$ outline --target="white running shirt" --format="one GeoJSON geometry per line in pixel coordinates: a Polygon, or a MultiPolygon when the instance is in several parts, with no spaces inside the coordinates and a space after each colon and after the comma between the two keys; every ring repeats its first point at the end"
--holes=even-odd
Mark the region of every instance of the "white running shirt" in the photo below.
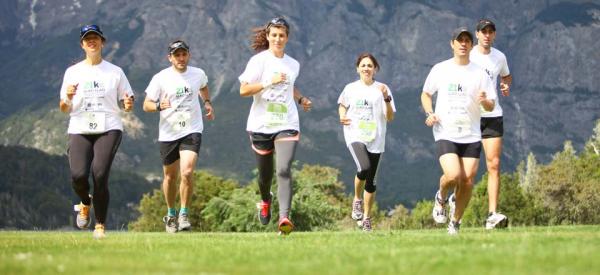
{"type": "Polygon", "coordinates": [[[94,65],[87,64],[83,61],[71,66],[66,70],[60,92],[60,100],[67,100],[67,86],[78,84],[76,92],[72,100],[72,106],[68,129],[68,134],[99,134],[104,133],[110,130],[123,130],[123,125],[120,115],[120,110],[118,102],[126,96],[133,96],[134,94],[130,85],[122,69],[102,59],[100,64],[94,65]]]}
{"type": "MultiPolygon", "coordinates": [[[[498,76],[503,77],[508,76],[510,73],[507,63],[506,57],[503,53],[496,49],[492,47],[490,54],[483,54],[475,49],[471,50],[470,55],[470,61],[474,63],[483,68],[492,81],[494,92],[497,95],[498,76]]],[[[482,110],[481,117],[499,117],[503,116],[503,112],[498,99],[496,102],[494,109],[490,112],[482,110]]]]}
{"type": "Polygon", "coordinates": [[[285,82],[271,86],[253,95],[253,101],[247,121],[247,131],[261,133],[276,133],[285,130],[295,130],[299,131],[299,120],[297,108],[294,100],[293,93],[294,83],[298,76],[300,67],[299,63],[291,57],[285,54],[283,58],[277,58],[270,50],[265,50],[251,57],[248,63],[245,70],[238,78],[240,82],[245,82],[249,84],[270,81],[274,73],[285,73],[287,77],[285,82]]]}
{"type": "Polygon", "coordinates": [[[478,99],[478,95],[479,91],[485,91],[487,99],[496,100],[496,95],[493,91],[493,86],[491,81],[482,68],[472,63],[465,65],[458,65],[452,58],[434,65],[424,84],[423,91],[431,95],[437,93],[437,97],[435,105],[435,113],[439,116],[441,121],[433,126],[433,132],[435,141],[442,140],[447,140],[457,143],[473,143],[481,140],[480,119],[481,109],[478,99]]]}
{"type": "Polygon", "coordinates": [[[163,142],[176,140],[192,133],[202,133],[203,129],[203,122],[199,99],[199,91],[209,83],[205,72],[201,69],[196,67],[188,66],[185,72],[179,73],[171,66],[154,75],[145,91],[148,99],[154,101],[162,101],[166,98],[170,101],[171,107],[160,111],[159,132],[159,136],[158,140],[163,142]]]}
{"type": "Polygon", "coordinates": [[[368,152],[375,153],[383,153],[385,145],[386,126],[387,122],[386,117],[386,107],[380,87],[384,85],[388,91],[388,93],[392,98],[391,104],[393,112],[396,111],[392,94],[388,86],[382,83],[375,81],[372,85],[367,85],[360,80],[347,84],[338,99],[338,103],[347,108],[346,116],[351,119],[351,124],[343,126],[345,141],[348,147],[351,143],[358,142],[365,144],[368,152]]]}

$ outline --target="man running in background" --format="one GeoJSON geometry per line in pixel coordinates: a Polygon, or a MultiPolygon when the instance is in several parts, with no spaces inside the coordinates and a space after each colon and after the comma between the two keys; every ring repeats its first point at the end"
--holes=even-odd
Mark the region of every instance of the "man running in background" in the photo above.
{"type": "MultiPolygon", "coordinates": [[[[488,175],[488,182],[487,186],[488,196],[488,216],[485,227],[487,229],[502,228],[508,226],[508,218],[504,215],[497,212],[500,184],[500,162],[502,149],[503,123],[503,111],[497,100],[494,109],[490,112],[482,112],[481,117],[481,126],[483,150],[486,158],[486,164],[488,175]]],[[[503,96],[508,96],[510,91],[510,87],[512,80],[507,63],[507,60],[504,54],[492,46],[496,37],[496,29],[495,25],[491,20],[485,19],[480,19],[476,26],[476,30],[477,44],[470,54],[470,61],[483,68],[492,81],[493,87],[493,93],[497,94],[496,88],[498,76],[500,76],[500,90],[503,96]]]]}

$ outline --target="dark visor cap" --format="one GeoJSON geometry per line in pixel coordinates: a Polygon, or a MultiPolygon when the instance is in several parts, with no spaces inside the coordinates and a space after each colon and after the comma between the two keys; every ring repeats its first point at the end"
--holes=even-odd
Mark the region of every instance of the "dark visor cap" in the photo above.
{"type": "Polygon", "coordinates": [[[98,25],[97,25],[91,24],[93,25],[86,25],[80,28],[80,40],[84,38],[87,35],[91,33],[94,33],[98,35],[104,40],[106,39],[103,34],[103,33],[98,25]]]}

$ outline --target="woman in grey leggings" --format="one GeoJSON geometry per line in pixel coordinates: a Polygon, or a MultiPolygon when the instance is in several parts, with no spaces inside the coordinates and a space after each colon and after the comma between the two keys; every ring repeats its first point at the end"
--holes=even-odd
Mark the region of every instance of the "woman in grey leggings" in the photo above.
{"type": "Polygon", "coordinates": [[[298,111],[296,106],[296,102],[303,107],[304,111],[309,111],[313,103],[309,99],[301,95],[299,90],[293,85],[299,74],[299,63],[284,52],[288,37],[290,27],[284,18],[278,17],[268,22],[265,26],[255,28],[251,47],[257,52],[249,61],[244,72],[239,76],[241,97],[253,97],[246,129],[249,133],[253,150],[255,151],[259,173],[259,187],[262,200],[257,204],[259,221],[264,225],[270,223],[272,196],[270,190],[273,172],[273,156],[275,152],[276,172],[278,185],[279,211],[278,231],[282,234],[288,234],[292,231],[294,226],[290,218],[290,211],[292,198],[291,173],[291,165],[300,136],[298,111]]]}
{"type": "Polygon", "coordinates": [[[351,217],[357,221],[364,231],[372,231],[370,212],[375,198],[376,185],[375,178],[380,158],[385,146],[386,123],[391,122],[394,117],[395,110],[393,98],[388,86],[374,79],[374,75],[379,69],[379,65],[374,56],[369,53],[361,53],[356,61],[356,70],[360,79],[346,85],[338,100],[340,122],[343,126],[345,141],[355,162],[357,169],[354,185],[355,196],[353,201],[351,217]]]}
{"type": "Polygon", "coordinates": [[[121,141],[123,126],[121,121],[119,104],[123,105],[123,109],[128,112],[133,109],[133,93],[129,83],[122,69],[102,59],[102,49],[106,39],[98,25],[84,25],[80,31],[80,44],[86,56],[84,60],[68,68],[65,73],[60,93],[59,107],[62,112],[70,115],[68,131],[69,136],[68,153],[73,188],[82,201],[76,207],[78,214],[76,220],[77,226],[81,229],[87,228],[90,224],[89,211],[93,203],[96,222],[93,237],[99,239],[105,237],[105,224],[109,200],[108,179],[111,166],[117,150],[121,141]],[[91,173],[94,185],[92,198],[90,197],[88,179],[91,173]]]}

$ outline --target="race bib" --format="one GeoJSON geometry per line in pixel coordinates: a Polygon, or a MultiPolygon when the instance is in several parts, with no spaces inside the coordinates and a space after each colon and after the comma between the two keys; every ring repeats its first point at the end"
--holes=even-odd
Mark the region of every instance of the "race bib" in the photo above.
{"type": "Polygon", "coordinates": [[[359,140],[360,140],[364,142],[370,142],[374,140],[376,135],[377,126],[375,122],[370,120],[359,120],[357,125],[358,135],[359,140]]]}
{"type": "Polygon", "coordinates": [[[177,132],[189,130],[191,126],[191,113],[188,109],[187,111],[177,111],[172,114],[167,120],[168,122],[171,126],[174,131],[179,131],[177,132]]]}
{"type": "Polygon", "coordinates": [[[266,119],[266,125],[269,127],[274,127],[282,125],[286,125],[288,122],[288,109],[286,105],[282,103],[269,102],[267,106],[266,119]]]}
{"type": "Polygon", "coordinates": [[[80,121],[79,120],[80,126],[80,131],[85,134],[90,134],[101,133],[105,132],[105,126],[106,114],[102,112],[84,112],[80,121]]]}
{"type": "Polygon", "coordinates": [[[449,133],[452,137],[459,138],[471,135],[471,117],[467,114],[452,114],[449,119],[449,130],[448,128],[449,133]]]}

